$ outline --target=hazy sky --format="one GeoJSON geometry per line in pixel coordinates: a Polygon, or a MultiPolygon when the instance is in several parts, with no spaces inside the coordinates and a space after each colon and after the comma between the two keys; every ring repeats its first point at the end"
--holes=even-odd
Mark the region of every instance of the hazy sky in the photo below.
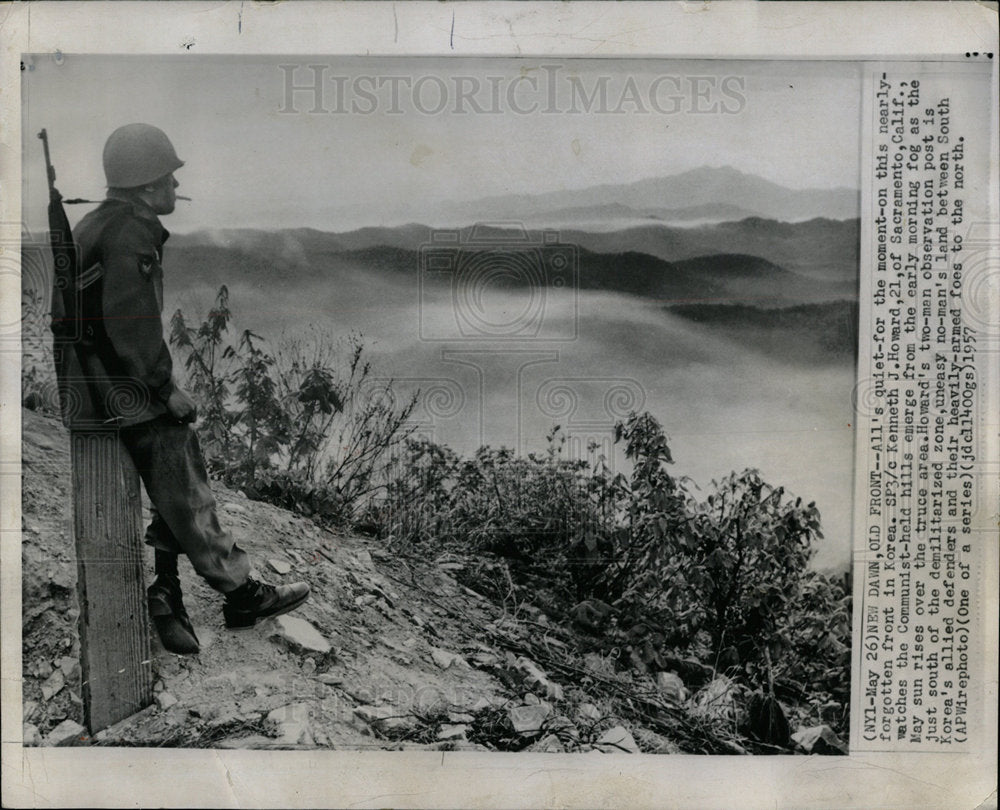
{"type": "Polygon", "coordinates": [[[858,186],[860,71],[853,63],[511,59],[422,59],[70,56],[34,56],[23,71],[26,222],[33,225],[44,221],[45,184],[38,130],[48,128],[61,191],[67,196],[101,196],[103,191],[101,152],[106,136],[120,124],[143,120],[164,128],[187,164],[176,175],[192,203],[183,203],[166,224],[180,232],[206,227],[316,227],[329,230],[421,220],[439,203],[507,193],[536,193],[667,175],[704,165],[729,165],[793,188],[858,186]],[[321,89],[288,92],[288,85],[312,86],[318,77],[321,89]]]}

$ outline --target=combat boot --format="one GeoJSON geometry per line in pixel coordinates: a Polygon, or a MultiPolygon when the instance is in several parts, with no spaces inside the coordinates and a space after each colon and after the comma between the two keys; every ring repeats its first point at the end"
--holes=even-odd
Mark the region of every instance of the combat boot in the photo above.
{"type": "Polygon", "coordinates": [[[183,604],[179,576],[161,573],[157,575],[153,583],[147,590],[147,601],[150,618],[165,649],[173,653],[183,655],[197,654],[200,650],[200,644],[183,604]]]}
{"type": "Polygon", "coordinates": [[[305,583],[299,582],[277,587],[249,578],[245,584],[226,594],[223,610],[226,626],[230,629],[239,629],[252,627],[258,620],[283,614],[295,609],[307,600],[310,592],[309,586],[305,583]]]}

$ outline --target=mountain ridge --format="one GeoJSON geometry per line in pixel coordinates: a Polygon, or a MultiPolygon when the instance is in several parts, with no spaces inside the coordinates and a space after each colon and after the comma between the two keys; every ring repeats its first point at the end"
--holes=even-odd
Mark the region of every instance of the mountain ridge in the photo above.
{"type": "Polygon", "coordinates": [[[716,167],[704,166],[676,174],[621,183],[605,183],[578,189],[557,190],[536,194],[517,194],[495,195],[442,207],[442,213],[450,217],[499,218],[527,218],[543,215],[549,210],[585,206],[619,204],[635,209],[681,209],[704,205],[725,204],[739,207],[768,218],[802,220],[823,216],[840,219],[859,216],[860,204],[859,190],[845,187],[792,189],[730,166],[716,167]]]}
{"type": "MultiPolygon", "coordinates": [[[[666,261],[676,261],[714,254],[742,254],[758,256],[790,271],[819,280],[842,283],[857,282],[859,220],[832,220],[821,217],[795,224],[750,217],[739,221],[682,228],[657,223],[603,232],[568,229],[555,232],[555,242],[573,244],[596,253],[617,253],[633,250],[650,254],[666,261]]],[[[474,232],[481,236],[498,236],[497,244],[505,243],[514,229],[485,225],[448,229],[434,229],[425,225],[412,223],[398,227],[372,227],[343,232],[308,229],[265,231],[250,229],[199,232],[172,236],[171,249],[195,247],[228,247],[302,262],[307,251],[328,256],[374,247],[401,248],[414,251],[433,243],[436,234],[454,233],[454,244],[467,244],[474,232]]],[[[546,238],[545,229],[526,230],[527,243],[543,244],[546,238]]]]}

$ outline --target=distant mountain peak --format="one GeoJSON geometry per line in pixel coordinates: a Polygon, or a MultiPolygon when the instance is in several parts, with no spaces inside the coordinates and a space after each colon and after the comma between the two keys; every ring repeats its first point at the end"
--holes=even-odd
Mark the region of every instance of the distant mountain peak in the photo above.
{"type": "MultiPolygon", "coordinates": [[[[552,191],[539,194],[509,194],[444,205],[443,218],[463,225],[477,220],[520,219],[528,224],[546,219],[563,221],[570,226],[586,218],[606,221],[620,218],[629,209],[635,211],[638,218],[649,216],[664,217],[666,221],[682,221],[691,217],[682,213],[702,208],[706,211],[739,210],[743,217],[757,217],[787,222],[821,218],[840,220],[858,217],[860,203],[858,190],[847,188],[791,189],[729,165],[697,167],[677,174],[642,179],[625,183],[596,185],[587,188],[552,191]]],[[[709,215],[705,219],[723,220],[709,215]]]]}

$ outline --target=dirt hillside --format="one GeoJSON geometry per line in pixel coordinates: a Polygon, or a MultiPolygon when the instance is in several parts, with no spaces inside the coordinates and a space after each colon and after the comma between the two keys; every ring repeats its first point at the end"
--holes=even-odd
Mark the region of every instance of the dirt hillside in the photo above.
{"type": "MultiPolygon", "coordinates": [[[[773,753],[779,749],[744,729],[762,725],[747,708],[747,689],[694,659],[664,657],[658,670],[644,664],[640,647],[621,648],[601,629],[600,601],[577,604],[571,621],[558,622],[528,600],[504,595],[492,601],[455,580],[481,560],[394,555],[372,538],[328,530],[307,519],[213,483],[221,518],[253,558],[258,575],[273,583],[303,579],[313,588],[310,602],[292,613],[238,633],[224,629],[220,596],[199,580],[183,557],[180,568],[186,599],[202,648],[198,656],[180,657],[165,651],[152,633],[155,704],[92,738],[82,726],[76,573],[71,525],[69,438],[58,419],[23,410],[23,660],[24,740],[26,745],[114,745],[261,748],[402,749],[631,753],[773,753]]],[[[828,725],[801,726],[784,752],[843,753],[847,750],[828,725]]]]}
{"type": "MultiPolygon", "coordinates": [[[[538,638],[538,623],[516,621],[483,597],[454,582],[446,561],[397,560],[367,538],[329,532],[308,520],[213,483],[222,518],[251,556],[259,573],[274,584],[300,578],[311,584],[313,596],[302,609],[249,631],[228,632],[222,624],[221,597],[205,585],[182,557],[181,570],[187,605],[203,647],[199,656],[175,657],[152,640],[156,704],[90,740],[82,728],[74,551],[71,531],[68,435],[57,420],[25,409],[23,416],[23,629],[25,744],[80,744],[262,747],[437,748],[448,750],[578,750],[671,752],[678,747],[651,730],[626,727],[586,691],[552,681],[531,659],[511,653],[521,639],[538,638]],[[507,650],[486,641],[507,638],[507,650]]],[[[553,629],[551,645],[565,647],[553,629]]]]}
{"type": "MultiPolygon", "coordinates": [[[[289,616],[308,623],[271,620],[250,631],[228,632],[222,624],[221,597],[205,585],[182,557],[181,572],[187,605],[203,648],[198,657],[179,657],[162,650],[153,633],[153,665],[158,704],[100,736],[104,743],[149,745],[326,746],[341,748],[388,748],[444,742],[452,747],[473,746],[466,738],[472,713],[512,698],[494,677],[468,663],[495,658],[468,630],[496,621],[495,611],[431,564],[418,572],[371,546],[369,540],[323,531],[312,522],[213,484],[223,520],[250,554],[260,575],[274,583],[303,579],[312,586],[312,600],[289,616]]],[[[47,743],[60,723],[80,720],[76,579],[70,512],[68,435],[55,419],[23,411],[23,637],[26,744],[36,733],[47,743]]]]}

